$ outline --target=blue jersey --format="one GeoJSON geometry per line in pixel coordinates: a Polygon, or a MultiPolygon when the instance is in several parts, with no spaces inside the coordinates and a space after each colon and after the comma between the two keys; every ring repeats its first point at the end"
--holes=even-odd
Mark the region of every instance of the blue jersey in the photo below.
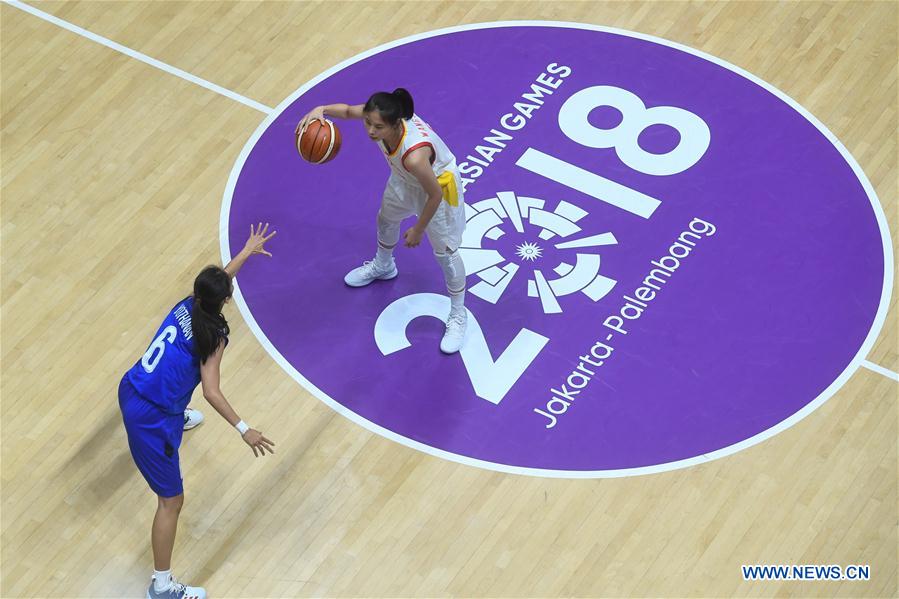
{"type": "Polygon", "coordinates": [[[179,414],[183,412],[190,401],[192,393],[201,380],[200,371],[200,361],[195,349],[192,330],[191,313],[194,303],[193,297],[188,297],[174,306],[159,328],[152,343],[139,361],[130,369],[126,375],[136,391],[146,399],[156,405],[163,411],[170,414],[179,414]]]}

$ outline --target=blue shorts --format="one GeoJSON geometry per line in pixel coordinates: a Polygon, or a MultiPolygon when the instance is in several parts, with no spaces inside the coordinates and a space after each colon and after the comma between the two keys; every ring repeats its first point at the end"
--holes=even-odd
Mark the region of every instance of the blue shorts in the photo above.
{"type": "Polygon", "coordinates": [[[150,487],[158,495],[165,498],[174,497],[183,493],[183,483],[181,475],[178,450],[182,440],[184,420],[182,414],[171,415],[166,413],[139,394],[125,375],[120,383],[118,393],[120,406],[132,456],[135,463],[150,487]]]}

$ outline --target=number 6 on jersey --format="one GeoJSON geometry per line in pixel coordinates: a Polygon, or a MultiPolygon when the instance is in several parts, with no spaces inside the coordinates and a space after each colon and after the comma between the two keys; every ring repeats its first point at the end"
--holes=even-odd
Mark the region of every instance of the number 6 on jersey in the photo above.
{"type": "Polygon", "coordinates": [[[165,342],[170,344],[174,342],[177,334],[177,330],[175,326],[169,325],[160,334],[151,344],[141,359],[141,364],[146,373],[152,373],[161,359],[165,351],[165,342]]]}

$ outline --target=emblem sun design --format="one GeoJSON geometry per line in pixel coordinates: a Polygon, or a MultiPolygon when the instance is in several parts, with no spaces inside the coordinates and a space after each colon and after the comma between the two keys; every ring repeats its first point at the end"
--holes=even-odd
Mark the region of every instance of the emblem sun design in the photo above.
{"type": "Polygon", "coordinates": [[[525,242],[517,247],[516,250],[517,255],[524,260],[530,261],[534,261],[542,256],[542,250],[536,243],[525,242]]]}
{"type": "Polygon", "coordinates": [[[520,269],[528,277],[526,289],[528,297],[539,298],[544,312],[548,314],[563,312],[558,298],[580,292],[595,303],[608,294],[617,282],[599,273],[600,267],[599,247],[617,245],[618,241],[612,233],[584,234],[579,223],[588,213],[577,206],[563,200],[550,212],[546,207],[546,201],[538,198],[519,196],[511,191],[503,191],[490,198],[466,205],[466,227],[459,250],[468,273],[481,280],[468,288],[471,293],[489,303],[496,304],[520,269]],[[503,237],[510,225],[518,234],[529,235],[533,232],[543,242],[562,252],[560,256],[569,258],[551,269],[557,277],[536,267],[537,259],[545,257],[547,245],[540,246],[534,241],[515,240],[515,254],[523,263],[507,259],[501,252],[490,245],[503,237]]]}

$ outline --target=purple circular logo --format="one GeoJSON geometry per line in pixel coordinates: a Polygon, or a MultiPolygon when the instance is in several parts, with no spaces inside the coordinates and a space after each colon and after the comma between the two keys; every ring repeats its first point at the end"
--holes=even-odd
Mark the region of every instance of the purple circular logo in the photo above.
{"type": "Polygon", "coordinates": [[[514,22],[457,27],[407,38],[352,58],[298,89],[259,127],[234,166],[222,208],[222,253],[226,260],[241,247],[248,222],[271,221],[278,230],[272,257],[240,275],[237,303],[258,338],[283,368],[321,400],[372,431],[435,455],[486,468],[547,476],[594,477],[639,474],[687,466],[733,453],[787,428],[827,400],[860,365],[882,326],[892,284],[892,253],[884,216],[873,190],[853,158],[821,123],[782,93],[738,68],[687,47],[624,31],[570,23],[514,22]],[[436,130],[456,156],[464,188],[466,227],[460,250],[467,270],[468,331],[461,353],[443,356],[438,348],[449,306],[442,273],[428,245],[395,251],[399,277],[357,289],[344,285],[344,274],[375,255],[376,216],[389,169],[358,121],[336,121],[344,140],[339,158],[322,166],[307,165],[296,154],[292,132],[300,117],[317,104],[362,103],[373,92],[397,87],[411,90],[418,114],[436,130]]]}

